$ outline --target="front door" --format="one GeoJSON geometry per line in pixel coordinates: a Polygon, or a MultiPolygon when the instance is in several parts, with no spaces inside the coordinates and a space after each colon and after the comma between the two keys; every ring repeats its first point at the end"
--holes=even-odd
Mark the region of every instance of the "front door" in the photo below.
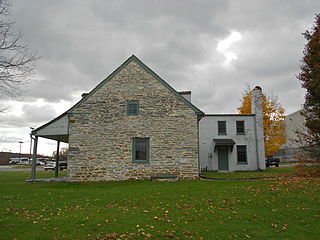
{"type": "Polygon", "coordinates": [[[218,170],[229,170],[228,159],[228,147],[226,146],[219,146],[218,151],[218,170]]]}

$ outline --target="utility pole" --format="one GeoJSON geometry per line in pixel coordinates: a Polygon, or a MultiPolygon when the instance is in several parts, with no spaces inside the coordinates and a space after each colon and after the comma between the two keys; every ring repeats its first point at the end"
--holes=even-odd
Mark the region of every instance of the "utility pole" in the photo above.
{"type": "Polygon", "coordinates": [[[20,146],[19,157],[19,162],[21,162],[21,147],[23,143],[22,141],[19,141],[20,146]]]}

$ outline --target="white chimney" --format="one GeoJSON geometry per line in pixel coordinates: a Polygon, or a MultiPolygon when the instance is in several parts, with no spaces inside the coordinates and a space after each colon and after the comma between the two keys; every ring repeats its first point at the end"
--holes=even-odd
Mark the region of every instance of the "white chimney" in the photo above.
{"type": "Polygon", "coordinates": [[[252,103],[251,101],[252,114],[256,114],[255,115],[256,135],[258,166],[259,169],[264,170],[266,169],[265,158],[264,134],[263,129],[263,104],[262,91],[261,87],[257,86],[256,86],[251,93],[252,93],[252,103]]]}

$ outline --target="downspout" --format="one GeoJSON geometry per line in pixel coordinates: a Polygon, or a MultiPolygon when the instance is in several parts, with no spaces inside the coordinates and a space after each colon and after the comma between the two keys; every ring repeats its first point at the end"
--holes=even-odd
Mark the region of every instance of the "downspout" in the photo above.
{"type": "Polygon", "coordinates": [[[197,138],[198,142],[197,140],[198,144],[198,172],[199,178],[201,174],[200,163],[200,138],[199,123],[200,121],[204,116],[206,114],[202,113],[201,115],[197,115],[197,134],[198,132],[197,136],[198,140],[197,138]]]}
{"type": "Polygon", "coordinates": [[[259,154],[259,150],[257,138],[257,128],[256,117],[256,113],[254,116],[254,125],[255,139],[256,151],[256,155],[258,170],[262,171],[262,169],[260,167],[259,154]]]}

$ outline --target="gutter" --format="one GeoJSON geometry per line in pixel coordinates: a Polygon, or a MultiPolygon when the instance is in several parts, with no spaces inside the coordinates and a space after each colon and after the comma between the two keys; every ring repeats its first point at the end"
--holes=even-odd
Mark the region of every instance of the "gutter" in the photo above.
{"type": "Polygon", "coordinates": [[[257,135],[257,125],[256,118],[256,114],[254,114],[254,121],[255,137],[256,152],[257,166],[259,171],[263,171],[262,170],[260,167],[259,154],[259,149],[257,135]]]}

